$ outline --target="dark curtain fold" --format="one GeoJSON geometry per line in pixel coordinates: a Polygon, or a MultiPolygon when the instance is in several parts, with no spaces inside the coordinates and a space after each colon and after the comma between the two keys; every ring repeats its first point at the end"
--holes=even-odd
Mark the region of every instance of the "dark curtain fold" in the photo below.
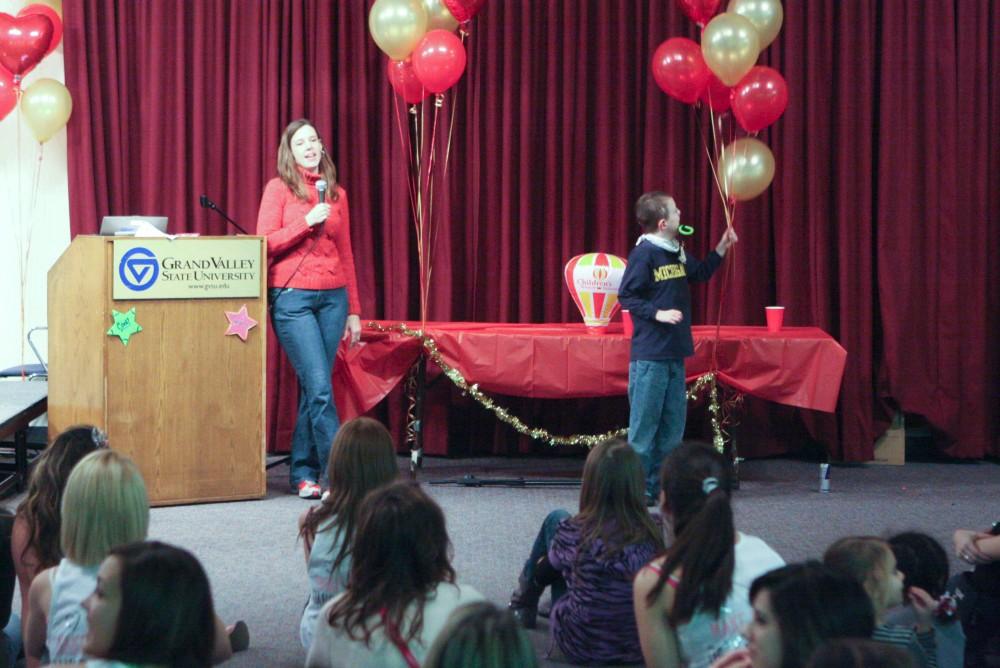
{"type": "MultiPolygon", "coordinates": [[[[998,271],[1000,199],[1000,54],[1000,4],[986,0],[921,3],[900,0],[785,2],[785,26],[759,62],[779,68],[789,84],[791,104],[781,121],[761,134],[777,160],[777,177],[766,194],[737,208],[740,241],[728,272],[696,290],[696,323],[735,324],[763,324],[763,305],[784,303],[789,325],[817,325],[834,334],[850,353],[837,416],[802,415],[800,434],[832,442],[835,458],[867,460],[891,406],[922,414],[940,431],[945,452],[956,457],[999,455],[998,271]]],[[[310,116],[331,147],[352,206],[352,233],[365,318],[416,318],[418,299],[415,243],[406,192],[404,147],[391,91],[385,77],[385,58],[367,35],[368,2],[93,0],[64,5],[66,80],[75,102],[68,129],[71,233],[94,233],[104,214],[167,214],[173,230],[224,235],[227,223],[196,203],[204,192],[251,232],[263,184],[273,174],[278,133],[291,118],[310,116]]],[[[708,123],[658,90],[649,72],[651,54],[663,39],[681,34],[697,39],[697,29],[669,1],[491,0],[472,22],[466,73],[440,112],[441,128],[454,110],[450,168],[437,184],[431,319],[527,322],[576,320],[577,316],[562,281],[562,266],[572,255],[598,249],[626,256],[635,236],[631,204],[646,189],[674,192],[685,221],[697,227],[688,247],[701,256],[714,246],[724,225],[700,138],[708,123]]],[[[286,449],[295,411],[295,377],[271,334],[268,364],[270,447],[286,449]]],[[[794,450],[796,436],[777,443],[761,434],[751,452],[794,450]]],[[[505,428],[490,425],[494,442],[505,428]]]]}

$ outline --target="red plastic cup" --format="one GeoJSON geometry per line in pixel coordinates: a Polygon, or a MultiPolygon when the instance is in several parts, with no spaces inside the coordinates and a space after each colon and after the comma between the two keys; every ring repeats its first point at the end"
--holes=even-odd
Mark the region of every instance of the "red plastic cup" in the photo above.
{"type": "Polygon", "coordinates": [[[775,333],[781,331],[783,322],[784,310],[784,306],[765,306],[767,327],[769,332],[775,333]]]}
{"type": "Polygon", "coordinates": [[[624,334],[626,338],[631,338],[633,334],[633,323],[629,311],[625,309],[621,311],[622,315],[622,319],[624,330],[624,334]]]}

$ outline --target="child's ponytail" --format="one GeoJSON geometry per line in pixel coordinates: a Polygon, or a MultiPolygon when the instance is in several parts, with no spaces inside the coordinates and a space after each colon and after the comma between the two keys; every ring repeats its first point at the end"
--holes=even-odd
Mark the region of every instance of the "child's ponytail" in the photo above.
{"type": "Polygon", "coordinates": [[[704,444],[688,443],[676,449],[664,462],[661,472],[661,481],[665,497],[663,511],[673,517],[675,541],[667,551],[659,580],[646,599],[650,605],[656,600],[673,573],[679,570],[680,576],[671,583],[675,588],[674,603],[668,616],[669,622],[673,627],[690,619],[699,609],[716,615],[731,591],[735,557],[735,530],[730,498],[731,482],[730,469],[722,455],[704,444]]]}

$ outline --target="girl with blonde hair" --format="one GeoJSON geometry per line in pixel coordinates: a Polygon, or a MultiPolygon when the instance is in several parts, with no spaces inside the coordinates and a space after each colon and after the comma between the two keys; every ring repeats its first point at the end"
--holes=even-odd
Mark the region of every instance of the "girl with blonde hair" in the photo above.
{"type": "Polygon", "coordinates": [[[25,653],[30,667],[37,664],[46,656],[49,663],[77,663],[83,658],[83,647],[87,633],[86,613],[81,603],[95,590],[98,567],[113,547],[146,539],[149,519],[148,495],[142,476],[132,460],[112,450],[99,450],[83,458],[73,469],[67,482],[61,505],[61,548],[64,555],[57,565],[40,572],[30,586],[25,641],[25,653]]]}

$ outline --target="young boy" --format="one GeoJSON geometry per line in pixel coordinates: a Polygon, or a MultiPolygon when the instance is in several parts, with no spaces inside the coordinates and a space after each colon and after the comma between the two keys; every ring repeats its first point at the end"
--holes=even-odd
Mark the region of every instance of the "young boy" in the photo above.
{"type": "Polygon", "coordinates": [[[628,391],[630,410],[628,441],[642,459],[646,475],[647,506],[655,504],[659,496],[660,462],[683,440],[687,409],[684,359],[694,354],[690,325],[691,311],[690,281],[707,281],[719,266],[728,248],[739,240],[731,227],[724,233],[715,250],[702,262],[685,254],[677,239],[681,215],[672,197],[661,191],[644,193],[636,202],[636,218],[644,233],[630,254],[619,292],[619,299],[623,308],[629,310],[634,326],[631,348],[628,391]]]}

